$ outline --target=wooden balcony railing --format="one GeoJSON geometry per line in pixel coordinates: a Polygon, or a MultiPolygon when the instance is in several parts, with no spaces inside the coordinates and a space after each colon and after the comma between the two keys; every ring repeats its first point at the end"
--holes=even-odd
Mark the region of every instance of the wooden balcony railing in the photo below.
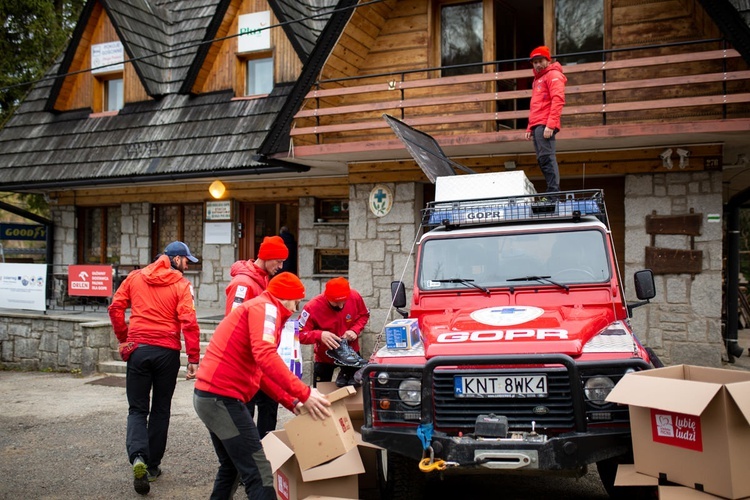
{"type": "MultiPolygon", "coordinates": [[[[405,82],[407,74],[395,74],[383,83],[345,86],[339,81],[334,88],[316,89],[307,94],[305,107],[295,115],[295,124],[291,134],[296,144],[326,144],[392,137],[387,124],[381,117],[383,113],[391,114],[427,132],[446,135],[523,129],[528,115],[531,68],[501,72],[489,72],[460,76],[430,78],[427,70],[419,74],[420,78],[405,82]]],[[[564,127],[742,118],[750,117],[750,69],[734,49],[724,49],[622,59],[563,66],[568,80],[563,120],[564,127]]]]}

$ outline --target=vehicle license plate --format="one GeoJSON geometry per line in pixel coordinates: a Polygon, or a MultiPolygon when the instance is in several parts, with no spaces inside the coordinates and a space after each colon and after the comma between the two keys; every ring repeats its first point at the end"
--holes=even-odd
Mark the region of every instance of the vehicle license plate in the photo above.
{"type": "Polygon", "coordinates": [[[523,397],[546,397],[548,392],[546,375],[488,375],[484,376],[454,376],[454,391],[456,398],[500,398],[523,397]]]}

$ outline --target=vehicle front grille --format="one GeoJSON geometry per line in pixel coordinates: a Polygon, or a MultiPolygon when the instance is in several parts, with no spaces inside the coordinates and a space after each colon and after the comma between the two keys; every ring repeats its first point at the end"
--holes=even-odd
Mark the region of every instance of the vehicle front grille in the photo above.
{"type": "Polygon", "coordinates": [[[445,431],[452,430],[460,430],[464,432],[473,432],[477,416],[491,414],[507,417],[510,431],[530,431],[534,420],[536,430],[549,429],[564,432],[575,428],[575,419],[568,370],[561,369],[535,369],[523,370],[523,374],[536,374],[543,373],[547,374],[548,392],[547,397],[503,398],[457,398],[454,393],[454,375],[466,376],[479,375],[490,373],[494,375],[519,375],[518,369],[512,371],[439,369],[435,371],[433,391],[435,413],[434,418],[435,428],[445,431]]]}

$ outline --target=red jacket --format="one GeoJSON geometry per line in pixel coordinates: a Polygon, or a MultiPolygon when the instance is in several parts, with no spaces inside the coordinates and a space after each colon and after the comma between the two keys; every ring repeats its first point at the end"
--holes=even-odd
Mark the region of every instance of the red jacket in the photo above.
{"type": "Polygon", "coordinates": [[[565,102],[565,84],[567,80],[563,73],[563,69],[559,62],[553,62],[535,76],[532,86],[532,94],[527,132],[537,125],[544,125],[556,130],[561,129],[560,118],[565,102]]]}
{"type": "Polygon", "coordinates": [[[260,268],[251,260],[245,261],[238,261],[233,264],[230,269],[231,280],[226,289],[226,297],[225,316],[229,314],[232,310],[242,303],[258,296],[266,289],[270,278],[264,269],[260,268]]]}
{"type": "MultiPolygon", "coordinates": [[[[333,359],[324,352],[328,349],[321,341],[322,331],[329,331],[340,337],[348,330],[354,331],[359,338],[370,317],[370,312],[360,294],[352,289],[351,294],[341,311],[335,311],[329,304],[324,294],[320,294],[309,301],[304,307],[299,318],[300,332],[299,337],[300,343],[307,344],[315,343],[315,362],[333,363],[333,359]]],[[[349,344],[355,351],[360,352],[358,339],[349,344]]]]}
{"type": "Polygon", "coordinates": [[[277,352],[284,324],[293,314],[266,291],[257,297],[240,305],[221,321],[214,333],[197,372],[195,388],[215,394],[238,399],[246,403],[260,390],[289,409],[294,410],[294,398],[304,403],[309,397],[311,389],[299,380],[288,368],[277,352]]]}
{"type": "Polygon", "coordinates": [[[158,260],[144,268],[130,272],[115,294],[108,310],[115,335],[120,343],[129,342],[163,347],[179,351],[182,347],[180,337],[181,331],[185,341],[185,349],[190,363],[198,363],[200,356],[200,331],[195,311],[192,284],[178,271],[172,268],[168,256],[162,255],[158,260]],[[125,322],[125,310],[131,308],[129,324],[125,322]]]}

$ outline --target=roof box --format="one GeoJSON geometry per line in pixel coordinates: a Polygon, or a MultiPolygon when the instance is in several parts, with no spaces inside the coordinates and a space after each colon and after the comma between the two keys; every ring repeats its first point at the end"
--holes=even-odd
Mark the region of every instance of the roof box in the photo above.
{"type": "Polygon", "coordinates": [[[523,170],[506,172],[496,172],[481,174],[458,175],[437,177],[436,183],[435,202],[497,198],[509,196],[520,196],[536,194],[536,190],[523,170]]]}

